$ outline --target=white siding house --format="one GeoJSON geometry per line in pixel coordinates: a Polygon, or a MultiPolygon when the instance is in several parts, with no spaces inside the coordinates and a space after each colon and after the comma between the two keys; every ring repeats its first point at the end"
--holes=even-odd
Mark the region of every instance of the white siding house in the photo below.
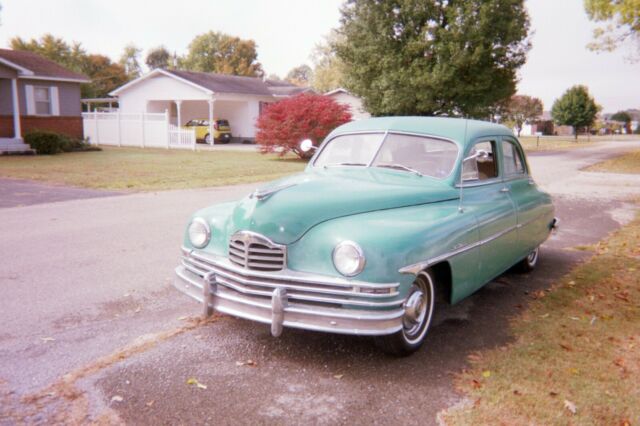
{"type": "Polygon", "coordinates": [[[345,89],[339,88],[326,93],[325,92],[325,96],[331,97],[339,103],[349,106],[350,111],[354,120],[362,119],[371,117],[371,115],[364,109],[362,99],[352,94],[345,89]]]}
{"type": "Polygon", "coordinates": [[[255,137],[256,131],[255,124],[263,105],[309,90],[286,83],[258,78],[173,70],[156,69],[145,75],[124,85],[109,94],[118,98],[121,114],[154,113],[168,112],[172,124],[182,126],[192,119],[225,119],[229,121],[234,138],[251,140],[255,137]]]}

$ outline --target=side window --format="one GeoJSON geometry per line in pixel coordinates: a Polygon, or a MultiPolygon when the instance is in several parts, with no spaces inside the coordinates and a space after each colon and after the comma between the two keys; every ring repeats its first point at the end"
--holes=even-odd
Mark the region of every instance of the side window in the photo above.
{"type": "Polygon", "coordinates": [[[525,169],[523,160],[521,154],[515,144],[508,141],[502,141],[502,148],[504,159],[504,168],[505,176],[525,175],[525,169]]]}
{"type": "Polygon", "coordinates": [[[484,158],[477,158],[466,161],[463,168],[463,181],[480,181],[492,179],[498,177],[498,171],[495,156],[495,141],[483,141],[475,144],[466,156],[471,156],[480,151],[485,151],[488,155],[484,158]]]}

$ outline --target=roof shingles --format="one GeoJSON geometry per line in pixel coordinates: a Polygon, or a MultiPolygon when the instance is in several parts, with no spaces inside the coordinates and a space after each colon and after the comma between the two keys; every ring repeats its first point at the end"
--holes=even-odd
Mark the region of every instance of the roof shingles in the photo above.
{"type": "Polygon", "coordinates": [[[34,76],[41,77],[46,77],[75,80],[84,80],[88,82],[89,80],[86,76],[69,70],[52,61],[32,52],[7,49],[0,49],[0,58],[33,72],[34,76]]]}

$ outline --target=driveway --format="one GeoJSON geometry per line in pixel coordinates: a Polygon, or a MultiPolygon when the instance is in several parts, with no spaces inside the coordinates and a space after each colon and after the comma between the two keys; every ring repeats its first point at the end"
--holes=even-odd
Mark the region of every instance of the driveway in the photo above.
{"type": "Polygon", "coordinates": [[[587,255],[571,247],[595,242],[633,217],[633,208],[622,200],[639,194],[640,177],[623,175],[614,179],[609,175],[578,172],[584,166],[638,145],[626,142],[609,144],[561,153],[533,155],[529,159],[537,181],[554,194],[557,212],[562,221],[560,232],[543,246],[539,268],[529,275],[505,274],[440,317],[424,348],[410,358],[397,359],[381,354],[368,339],[286,330],[278,340],[271,337],[267,326],[220,315],[207,323],[197,321],[201,308],[171,287],[173,268],[177,263],[183,228],[191,212],[210,203],[234,199],[249,193],[256,185],[105,197],[0,209],[0,285],[3,291],[0,308],[0,424],[21,421],[33,423],[101,421],[107,423],[215,424],[284,423],[381,423],[434,424],[437,413],[459,399],[452,386],[453,375],[465,367],[468,353],[509,342],[508,318],[523,310],[534,291],[545,288],[587,255]]]}
{"type": "Polygon", "coordinates": [[[15,207],[80,199],[92,198],[117,195],[121,195],[121,192],[107,191],[71,187],[59,185],[54,185],[26,180],[0,178],[0,208],[15,207]]]}

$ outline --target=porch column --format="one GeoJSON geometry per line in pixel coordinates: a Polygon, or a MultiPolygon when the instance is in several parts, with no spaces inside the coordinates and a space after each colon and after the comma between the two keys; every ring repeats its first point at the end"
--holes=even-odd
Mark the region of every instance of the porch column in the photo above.
{"type": "Polygon", "coordinates": [[[177,110],[177,127],[181,127],[181,107],[182,101],[178,100],[177,100],[173,102],[175,102],[177,110]]]}
{"type": "Polygon", "coordinates": [[[17,78],[13,78],[11,83],[12,89],[13,111],[14,133],[14,138],[18,139],[22,139],[21,130],[20,116],[19,99],[18,89],[17,78]]]}
{"type": "Polygon", "coordinates": [[[208,101],[209,109],[209,125],[210,143],[213,147],[214,143],[214,122],[213,124],[214,116],[214,104],[215,100],[211,99],[208,101]]]}

